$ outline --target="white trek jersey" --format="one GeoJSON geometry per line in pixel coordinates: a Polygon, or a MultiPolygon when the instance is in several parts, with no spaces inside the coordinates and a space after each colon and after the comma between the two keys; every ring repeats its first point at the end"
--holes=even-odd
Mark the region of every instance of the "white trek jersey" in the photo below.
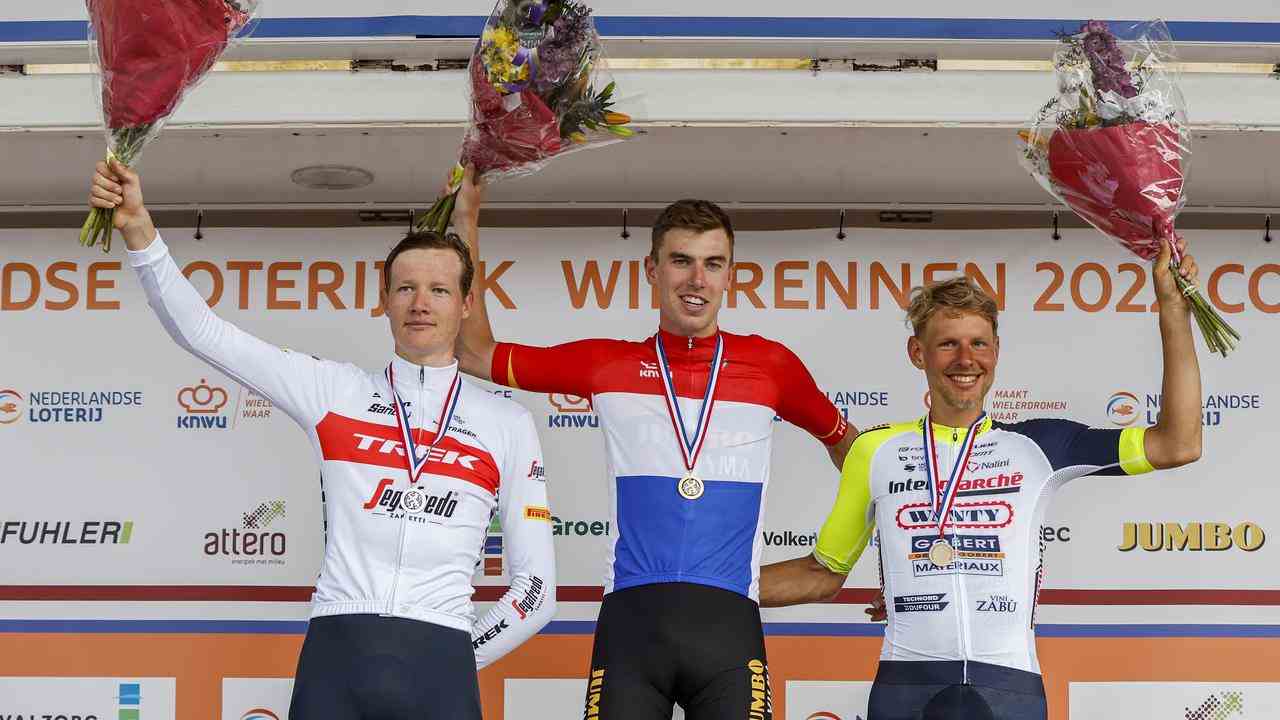
{"type": "Polygon", "coordinates": [[[392,356],[396,389],[407,406],[419,454],[432,447],[419,482],[410,486],[404,446],[385,372],[372,372],[275,347],[218,318],[179,270],[159,236],[146,250],[128,253],[150,303],[171,336],[181,346],[240,383],[267,397],[306,430],[320,464],[325,526],[325,555],[313,598],[312,615],[373,614],[414,619],[472,633],[478,668],[497,659],[540,630],[555,613],[554,551],[540,444],[529,411],[463,380],[457,407],[444,438],[432,448],[442,405],[457,372],[456,364],[444,368],[422,367],[392,356]],[[510,590],[478,621],[471,603],[473,576],[495,511],[500,519],[511,576],[510,590]]]}
{"type": "Polygon", "coordinates": [[[1005,424],[985,419],[978,425],[971,453],[962,457],[968,428],[934,427],[942,483],[958,464],[964,468],[943,530],[949,547],[934,548],[940,537],[931,499],[937,490],[926,475],[922,420],[871,428],[857,437],[845,461],[836,504],[821,531],[814,556],[833,572],[848,573],[876,527],[882,584],[889,617],[880,659],[898,661],[974,661],[1039,673],[1034,640],[1035,605],[1043,577],[1041,528],[1054,493],[1068,481],[1084,476],[1136,474],[1153,470],[1144,453],[1144,428],[1095,429],[1067,420],[1047,419],[1005,424]]]}

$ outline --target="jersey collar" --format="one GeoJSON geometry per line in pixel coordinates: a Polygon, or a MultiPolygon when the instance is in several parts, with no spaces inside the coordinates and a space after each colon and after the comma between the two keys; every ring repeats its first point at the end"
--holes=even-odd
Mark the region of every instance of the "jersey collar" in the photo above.
{"type": "MultiPolygon", "coordinates": [[[[934,422],[933,427],[935,436],[942,442],[951,443],[953,434],[959,437],[958,442],[963,442],[967,427],[956,428],[934,422]]],[[[993,421],[989,413],[978,426],[977,435],[979,436],[993,429],[993,421]]],[[[923,431],[928,415],[916,420],[917,431],[923,431]]]]}
{"type": "Polygon", "coordinates": [[[662,342],[664,349],[670,352],[686,352],[690,350],[690,340],[692,340],[692,349],[714,351],[717,337],[723,333],[719,330],[711,336],[695,338],[670,333],[659,328],[658,335],[662,342]]]}
{"type": "Polygon", "coordinates": [[[447,366],[441,367],[422,366],[408,361],[394,353],[391,362],[398,391],[406,396],[406,400],[414,400],[419,388],[447,392],[449,386],[452,382],[458,369],[458,365],[456,361],[447,366]]]}

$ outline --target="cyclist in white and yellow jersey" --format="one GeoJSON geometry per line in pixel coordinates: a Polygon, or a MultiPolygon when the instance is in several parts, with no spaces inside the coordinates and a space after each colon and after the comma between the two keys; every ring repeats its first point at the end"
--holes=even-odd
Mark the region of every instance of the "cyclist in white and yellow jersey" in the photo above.
{"type": "MultiPolygon", "coordinates": [[[[1168,241],[1153,266],[1163,350],[1163,411],[1152,428],[1094,429],[1068,420],[1044,419],[1008,424],[992,421],[982,408],[993,382],[1000,349],[996,303],[967,277],[930,284],[914,292],[908,315],[914,331],[907,344],[909,358],[925,375],[933,398],[928,416],[869,429],[857,437],[844,463],[839,493],[812,555],[762,567],[760,593],[762,607],[828,600],[836,594],[875,531],[888,621],[867,720],[1043,720],[1048,712],[1034,644],[1035,605],[1042,577],[1039,531],[1053,493],[1069,480],[1089,475],[1132,475],[1192,463],[1201,455],[1201,382],[1186,300],[1174,285],[1168,241]]],[[[1193,282],[1197,275],[1194,259],[1185,255],[1179,273],[1193,282]]]]}

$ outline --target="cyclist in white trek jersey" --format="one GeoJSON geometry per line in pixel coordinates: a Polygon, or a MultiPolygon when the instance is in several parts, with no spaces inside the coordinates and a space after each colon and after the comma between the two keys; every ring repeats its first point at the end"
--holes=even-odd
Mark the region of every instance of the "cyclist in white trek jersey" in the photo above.
{"type": "Polygon", "coordinates": [[[313,597],[312,616],[299,661],[289,717],[355,720],[359,718],[481,720],[476,670],[515,648],[543,627],[555,613],[554,551],[540,447],[530,412],[461,378],[453,352],[462,319],[471,311],[474,264],[458,236],[411,232],[391,252],[384,267],[383,301],[396,347],[387,366],[376,373],[275,347],[218,318],[179,270],[144,207],[139,176],[115,161],[97,166],[89,201],[93,207],[115,210],[114,225],[125,235],[129,260],[164,327],[180,346],[273,402],[306,430],[320,464],[326,531],[324,560],[313,597]],[[512,577],[510,589],[483,618],[474,618],[471,581],[494,513],[500,518],[512,577]]]}
{"type": "MultiPolygon", "coordinates": [[[[875,531],[888,622],[867,720],[1043,720],[1048,712],[1034,644],[1035,603],[1042,580],[1040,529],[1053,494],[1068,481],[1088,475],[1133,475],[1192,463],[1201,453],[1201,383],[1185,298],[1175,287],[1168,241],[1153,266],[1163,351],[1163,413],[1152,428],[1094,429],[1068,420],[1044,419],[1007,424],[990,420],[982,405],[992,385],[1000,349],[996,303],[968,278],[955,278],[916,289],[908,314],[915,333],[908,339],[908,357],[926,376],[933,404],[925,417],[868,429],[856,438],[843,466],[841,487],[812,555],[762,567],[760,597],[762,607],[828,600],[836,594],[875,531]]],[[[1184,255],[1180,273],[1194,282],[1197,271],[1193,257],[1184,255]]]]}

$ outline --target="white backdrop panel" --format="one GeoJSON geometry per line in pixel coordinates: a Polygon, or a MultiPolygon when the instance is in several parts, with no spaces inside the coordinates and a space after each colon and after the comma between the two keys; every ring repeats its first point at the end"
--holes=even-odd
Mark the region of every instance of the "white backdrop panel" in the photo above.
{"type": "MultiPolygon", "coordinates": [[[[122,256],[81,252],[67,231],[0,231],[0,322],[6,342],[0,347],[0,551],[12,585],[311,585],[323,544],[318,473],[308,444],[291,420],[175,346],[155,320],[122,256]],[[96,391],[113,400],[140,397],[141,405],[88,405],[86,422],[64,422],[70,394],[96,391]],[[226,390],[225,404],[210,414],[187,411],[210,408],[183,391],[203,385],[226,390]],[[258,511],[260,544],[246,549],[244,515],[258,511]],[[41,542],[21,542],[38,526],[41,542]]],[[[1003,296],[1002,355],[990,409],[1002,420],[1059,415],[1106,428],[1155,420],[1160,368],[1158,335],[1147,271],[1093,231],[1065,231],[1059,243],[1042,231],[902,231],[857,229],[842,243],[829,231],[742,233],[737,240],[738,283],[721,316],[724,329],[762,334],[790,345],[859,427],[923,413],[923,377],[906,363],[901,289],[970,265],[1003,296]]],[[[1068,486],[1049,512],[1048,587],[1079,589],[1280,589],[1275,533],[1280,526],[1268,444],[1279,421],[1272,370],[1280,302],[1280,265],[1256,233],[1187,233],[1222,301],[1243,306],[1229,317],[1246,339],[1228,360],[1201,355],[1207,403],[1204,460],[1187,468],[1136,478],[1085,478],[1068,486]],[[1215,551],[1121,549],[1127,522],[1160,538],[1166,522],[1188,529],[1228,526],[1235,534],[1231,547],[1215,551]]],[[[167,232],[175,255],[207,297],[220,285],[215,310],[225,318],[276,344],[376,369],[392,352],[385,318],[374,317],[377,261],[398,238],[399,230],[381,229],[213,229],[198,243],[185,228],[167,232]]],[[[498,337],[536,344],[595,336],[643,339],[657,326],[638,259],[648,248],[645,232],[621,241],[615,229],[487,230],[483,249],[498,290],[488,300],[498,337]]],[[[606,520],[602,438],[570,399],[514,392],[535,415],[546,456],[562,585],[599,585],[606,520]]],[[[804,554],[834,497],[837,476],[819,445],[795,427],[778,425],[766,520],[766,562],[804,554]]],[[[849,579],[853,588],[876,585],[875,553],[868,553],[849,579]]]]}

